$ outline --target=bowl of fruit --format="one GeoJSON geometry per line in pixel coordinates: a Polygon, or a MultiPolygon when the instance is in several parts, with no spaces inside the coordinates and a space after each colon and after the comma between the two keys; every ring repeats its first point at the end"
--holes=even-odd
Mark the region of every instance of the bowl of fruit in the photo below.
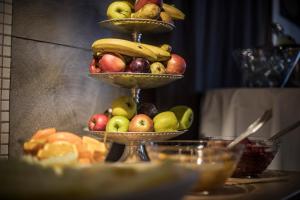
{"type": "Polygon", "coordinates": [[[157,33],[166,32],[173,30],[175,28],[174,21],[179,20],[185,20],[185,14],[179,9],[172,5],[165,3],[161,0],[138,0],[136,1],[114,1],[108,5],[106,14],[108,19],[100,22],[99,23],[101,26],[113,30],[125,32],[133,32],[133,31],[157,33]]]}
{"type": "Polygon", "coordinates": [[[230,177],[234,171],[242,153],[244,145],[240,144],[235,147],[231,149],[225,148],[224,146],[220,145],[219,141],[215,143],[215,142],[208,140],[171,140],[169,141],[150,142],[146,146],[147,151],[152,163],[153,162],[171,162],[177,165],[193,169],[199,173],[199,178],[197,182],[194,187],[194,191],[202,191],[200,192],[209,191],[221,187],[225,183],[226,179],[230,177]]]}
{"type": "Polygon", "coordinates": [[[127,40],[111,38],[98,39],[93,43],[92,48],[94,55],[89,67],[90,77],[115,86],[119,86],[127,88],[138,88],[143,89],[154,88],[162,86],[183,78],[186,68],[186,62],[184,58],[179,55],[172,52],[172,48],[170,45],[164,44],[160,46],[156,46],[148,44],[133,42],[127,40]]]}
{"type": "Polygon", "coordinates": [[[88,121],[88,127],[84,130],[98,138],[111,141],[122,144],[125,144],[125,148],[122,157],[119,161],[126,162],[134,162],[147,161],[149,160],[145,152],[143,143],[151,141],[158,141],[171,139],[184,133],[190,128],[193,122],[194,116],[193,109],[186,105],[176,105],[166,110],[160,111],[157,108],[153,103],[145,102],[137,104],[132,96],[121,96],[112,101],[111,107],[109,108],[107,112],[93,114],[88,121]]]}
{"type": "Polygon", "coordinates": [[[189,106],[183,105],[177,105],[163,111],[159,111],[157,107],[152,103],[148,102],[144,102],[139,104],[136,103],[134,98],[130,96],[120,96],[112,101],[110,108],[106,111],[102,113],[96,113],[92,115],[88,121],[88,131],[98,133],[104,135],[104,133],[114,133],[112,134],[107,134],[107,137],[117,139],[120,134],[127,135],[125,139],[123,136],[123,140],[130,139],[128,140],[135,139],[145,141],[149,135],[150,139],[156,135],[157,136],[161,133],[182,133],[189,129],[193,122],[194,117],[193,110],[189,106]],[[142,134],[141,137],[135,138],[137,134],[142,134]]]}
{"type": "MultiPolygon", "coordinates": [[[[240,160],[232,176],[233,177],[246,177],[250,178],[253,177],[257,177],[266,170],[274,158],[279,148],[279,144],[278,141],[274,142],[266,139],[260,138],[254,138],[250,137],[245,139],[240,143],[244,145],[244,150],[240,160]]],[[[209,140],[215,143],[220,142],[224,144],[229,144],[235,137],[214,137],[209,140]]]]}

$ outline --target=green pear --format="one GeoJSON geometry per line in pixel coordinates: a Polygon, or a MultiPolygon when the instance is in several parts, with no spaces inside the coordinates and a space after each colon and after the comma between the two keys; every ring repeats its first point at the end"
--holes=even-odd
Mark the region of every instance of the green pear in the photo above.
{"type": "Polygon", "coordinates": [[[153,3],[149,3],[145,5],[135,13],[133,13],[132,17],[134,18],[138,18],[153,19],[157,19],[159,17],[161,10],[161,8],[157,5],[153,3]]]}
{"type": "Polygon", "coordinates": [[[129,123],[130,123],[128,119],[126,117],[122,116],[115,116],[111,118],[108,122],[106,126],[106,131],[109,132],[127,132],[129,127],[129,123]]]}
{"type": "Polygon", "coordinates": [[[137,111],[137,107],[136,103],[132,97],[126,96],[122,96],[116,99],[112,102],[112,115],[115,116],[123,116],[127,118],[127,119],[131,119],[136,113],[137,111]]]}
{"type": "Polygon", "coordinates": [[[179,123],[174,113],[170,111],[164,111],[166,112],[162,112],[156,115],[153,119],[154,124],[154,128],[155,132],[170,132],[177,131],[179,127],[179,123]]]}
{"type": "Polygon", "coordinates": [[[165,74],[166,72],[166,70],[164,66],[161,62],[155,62],[150,65],[150,70],[152,74],[165,74]]]}
{"type": "Polygon", "coordinates": [[[181,105],[171,108],[170,111],[171,111],[175,114],[177,119],[179,122],[179,130],[184,130],[188,129],[192,125],[194,117],[193,111],[190,107],[182,105],[181,105]]]}

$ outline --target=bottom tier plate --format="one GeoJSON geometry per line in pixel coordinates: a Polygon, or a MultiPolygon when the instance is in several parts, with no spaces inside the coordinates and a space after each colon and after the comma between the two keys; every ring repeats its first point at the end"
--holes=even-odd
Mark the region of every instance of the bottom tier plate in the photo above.
{"type": "Polygon", "coordinates": [[[105,137],[109,140],[119,143],[125,144],[132,143],[141,143],[150,141],[154,141],[167,140],[180,135],[186,132],[188,130],[182,130],[184,131],[164,132],[115,132],[95,131],[89,131],[92,135],[101,139],[105,137]]]}

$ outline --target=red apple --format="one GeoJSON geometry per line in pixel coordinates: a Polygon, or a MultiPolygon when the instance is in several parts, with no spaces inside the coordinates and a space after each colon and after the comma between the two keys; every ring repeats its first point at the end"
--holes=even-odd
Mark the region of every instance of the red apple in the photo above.
{"type": "Polygon", "coordinates": [[[144,114],[139,114],[135,116],[134,116],[130,122],[128,131],[131,132],[150,132],[154,130],[153,127],[154,126],[153,121],[150,117],[144,114]]]}
{"type": "Polygon", "coordinates": [[[102,56],[99,62],[99,64],[103,72],[123,72],[125,70],[126,64],[124,60],[120,57],[114,54],[111,54],[107,53],[102,56]]]}
{"type": "Polygon", "coordinates": [[[176,54],[172,54],[170,59],[169,59],[167,63],[166,72],[169,74],[184,74],[184,73],[186,69],[186,63],[184,59],[180,56],[176,54]]]}
{"type": "Polygon", "coordinates": [[[94,131],[101,131],[105,130],[106,126],[107,122],[108,124],[109,118],[107,115],[103,114],[95,114],[93,115],[92,115],[88,122],[88,126],[89,130],[94,131]]]}
{"type": "Polygon", "coordinates": [[[140,9],[145,5],[151,3],[158,5],[160,7],[162,7],[163,1],[164,0],[137,0],[134,7],[135,8],[135,12],[136,12],[140,9]]]}
{"type": "Polygon", "coordinates": [[[100,73],[101,71],[101,69],[98,62],[98,59],[94,58],[93,59],[89,66],[89,72],[92,73],[100,73]]]}

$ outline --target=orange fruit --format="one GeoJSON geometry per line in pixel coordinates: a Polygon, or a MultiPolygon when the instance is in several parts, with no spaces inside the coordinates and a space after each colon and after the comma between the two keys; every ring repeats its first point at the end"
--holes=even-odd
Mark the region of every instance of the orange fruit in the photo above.
{"type": "Polygon", "coordinates": [[[82,137],[83,146],[90,152],[91,152],[91,160],[94,162],[101,162],[105,160],[105,157],[107,153],[107,149],[105,145],[105,143],[99,141],[91,137],[85,136],[82,137]]]}
{"type": "Polygon", "coordinates": [[[79,151],[79,158],[83,158],[92,159],[93,155],[94,154],[86,149],[81,149],[81,151],[79,151]]]}
{"type": "Polygon", "coordinates": [[[78,136],[72,133],[68,132],[57,132],[56,134],[50,135],[47,139],[47,141],[51,143],[51,142],[62,141],[67,141],[74,144],[81,143],[82,143],[81,138],[78,136]]]}
{"type": "Polygon", "coordinates": [[[91,160],[87,158],[79,158],[78,161],[80,164],[88,165],[91,164],[91,160]]]}
{"type": "Polygon", "coordinates": [[[52,135],[47,138],[47,141],[50,143],[58,141],[66,141],[76,145],[78,151],[82,151],[83,147],[81,146],[83,146],[81,137],[78,136],[72,133],[68,132],[57,132],[57,133],[52,135]]]}
{"type": "Polygon", "coordinates": [[[93,161],[98,162],[103,162],[105,159],[105,154],[101,152],[97,151],[96,150],[93,154],[93,161]]]}
{"type": "Polygon", "coordinates": [[[47,129],[42,129],[37,131],[32,137],[32,139],[36,140],[39,139],[46,139],[47,137],[56,133],[56,129],[54,128],[45,128],[47,129]]]}
{"type": "Polygon", "coordinates": [[[72,154],[76,155],[76,160],[78,157],[78,152],[76,147],[75,144],[69,143],[71,142],[61,141],[56,141],[58,142],[48,143],[43,147],[43,148],[38,151],[37,156],[40,159],[45,159],[55,157],[60,157],[64,156],[68,154],[72,154]]]}
{"type": "Polygon", "coordinates": [[[23,148],[25,153],[28,153],[34,155],[45,145],[46,141],[45,139],[39,139],[35,140],[33,139],[29,141],[24,143],[23,148]]]}
{"type": "Polygon", "coordinates": [[[104,143],[97,140],[91,137],[85,136],[83,136],[82,139],[83,144],[87,149],[89,151],[93,153],[96,151],[103,153],[106,153],[107,149],[104,143]]]}

